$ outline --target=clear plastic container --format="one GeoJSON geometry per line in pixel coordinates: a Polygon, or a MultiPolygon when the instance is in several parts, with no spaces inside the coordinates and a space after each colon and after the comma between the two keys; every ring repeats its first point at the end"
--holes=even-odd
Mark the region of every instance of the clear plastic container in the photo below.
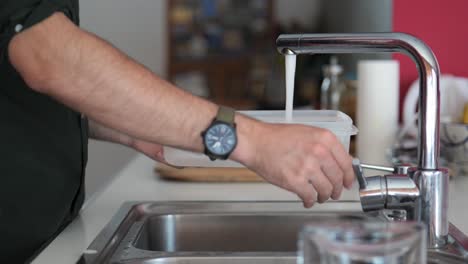
{"type": "MultiPolygon", "coordinates": [[[[350,137],[357,134],[358,129],[354,126],[351,118],[342,112],[333,110],[296,110],[293,114],[292,123],[306,125],[328,129],[336,135],[347,151],[349,151],[350,137]]],[[[221,160],[211,161],[206,155],[177,149],[170,147],[164,147],[165,158],[168,163],[174,166],[189,167],[243,167],[243,165],[230,160],[221,160]]],[[[285,119],[285,111],[281,110],[276,111],[238,111],[241,113],[264,122],[273,123],[287,123],[285,119]]]]}

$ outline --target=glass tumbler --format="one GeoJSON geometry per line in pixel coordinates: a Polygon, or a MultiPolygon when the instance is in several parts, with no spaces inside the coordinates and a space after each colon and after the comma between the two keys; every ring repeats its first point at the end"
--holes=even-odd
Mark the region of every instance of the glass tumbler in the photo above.
{"type": "Polygon", "coordinates": [[[349,264],[353,263],[366,264],[415,264],[426,263],[426,237],[425,226],[419,223],[413,222],[341,222],[339,223],[312,223],[303,228],[299,236],[299,241],[298,264],[349,264]]]}

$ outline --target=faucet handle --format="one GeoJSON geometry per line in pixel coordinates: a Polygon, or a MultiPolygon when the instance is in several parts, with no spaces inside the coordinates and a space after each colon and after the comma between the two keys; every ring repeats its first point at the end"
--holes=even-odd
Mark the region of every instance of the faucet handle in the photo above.
{"type": "Polygon", "coordinates": [[[367,182],[362,172],[362,167],[359,159],[355,158],[354,158],[352,162],[352,164],[354,172],[359,184],[359,189],[365,189],[367,185],[367,182]]]}
{"type": "Polygon", "coordinates": [[[361,167],[365,169],[377,170],[380,171],[393,173],[396,170],[392,167],[378,165],[362,164],[360,164],[361,167]]]}
{"type": "MultiPolygon", "coordinates": [[[[406,163],[398,164],[393,167],[384,166],[378,165],[373,165],[360,163],[360,161],[356,158],[355,157],[356,162],[361,168],[375,170],[392,173],[392,174],[396,174],[400,175],[404,174],[408,174],[408,170],[412,167],[414,167],[410,164],[406,163]]],[[[355,161],[353,159],[353,167],[355,161]]]]}
{"type": "MultiPolygon", "coordinates": [[[[386,196],[387,187],[386,184],[385,177],[381,176],[377,176],[365,177],[362,172],[363,167],[358,158],[354,158],[352,162],[353,169],[359,184],[359,194],[361,202],[362,208],[364,212],[381,210],[385,208],[387,194],[386,196]]],[[[365,165],[368,169],[370,167],[365,165]]]]}

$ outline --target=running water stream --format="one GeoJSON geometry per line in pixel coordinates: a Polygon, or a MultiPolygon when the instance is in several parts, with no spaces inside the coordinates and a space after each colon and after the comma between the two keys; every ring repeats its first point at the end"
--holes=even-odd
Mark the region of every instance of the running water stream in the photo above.
{"type": "Polygon", "coordinates": [[[286,97],[285,112],[285,116],[286,122],[290,123],[292,121],[293,109],[294,87],[295,72],[296,64],[296,55],[292,54],[289,54],[285,55],[285,61],[286,83],[286,97]]]}

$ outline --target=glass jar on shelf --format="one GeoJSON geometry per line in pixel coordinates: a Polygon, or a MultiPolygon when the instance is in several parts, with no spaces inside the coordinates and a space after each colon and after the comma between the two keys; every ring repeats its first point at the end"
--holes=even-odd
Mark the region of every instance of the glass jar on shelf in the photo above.
{"type": "Polygon", "coordinates": [[[343,67],[338,64],[338,60],[336,56],[332,56],[330,59],[330,64],[323,67],[323,71],[324,79],[321,85],[321,109],[326,109],[339,110],[342,96],[346,88],[346,85],[343,80],[341,76],[343,71],[343,67]]]}

